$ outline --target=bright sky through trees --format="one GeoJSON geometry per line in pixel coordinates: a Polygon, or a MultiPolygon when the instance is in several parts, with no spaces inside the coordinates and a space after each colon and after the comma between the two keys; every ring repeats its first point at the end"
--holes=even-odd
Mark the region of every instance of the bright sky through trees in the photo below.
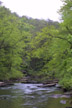
{"type": "Polygon", "coordinates": [[[60,8],[62,5],[62,4],[61,0],[1,0],[4,4],[5,6],[9,8],[12,12],[15,12],[21,16],[25,15],[33,18],[45,19],[49,19],[48,18],[52,20],[57,21],[55,20],[59,21],[60,17],[58,13],[57,13],[60,8]]]}

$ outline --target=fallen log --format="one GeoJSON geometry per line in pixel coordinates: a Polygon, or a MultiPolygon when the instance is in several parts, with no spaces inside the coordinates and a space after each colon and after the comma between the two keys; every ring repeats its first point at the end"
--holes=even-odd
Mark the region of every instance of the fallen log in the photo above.
{"type": "Polygon", "coordinates": [[[52,87],[56,85],[56,83],[51,83],[53,84],[46,84],[44,86],[44,84],[37,87],[52,87]]]}

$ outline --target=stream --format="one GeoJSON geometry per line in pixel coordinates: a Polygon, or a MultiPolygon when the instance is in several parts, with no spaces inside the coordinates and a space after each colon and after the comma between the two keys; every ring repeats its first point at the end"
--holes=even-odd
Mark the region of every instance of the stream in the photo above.
{"type": "Polygon", "coordinates": [[[20,83],[16,83],[12,86],[6,87],[0,87],[0,108],[72,108],[72,106],[70,102],[72,101],[72,99],[70,96],[66,96],[62,94],[64,93],[59,89],[55,87],[47,87],[45,88],[37,87],[43,84],[26,84],[20,83]]]}

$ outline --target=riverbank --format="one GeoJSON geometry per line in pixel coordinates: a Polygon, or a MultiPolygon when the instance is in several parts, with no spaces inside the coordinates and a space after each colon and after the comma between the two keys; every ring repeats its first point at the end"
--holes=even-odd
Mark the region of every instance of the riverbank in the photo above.
{"type": "Polygon", "coordinates": [[[28,84],[26,83],[31,84],[39,84],[39,83],[43,85],[38,86],[42,88],[51,87],[56,87],[60,89],[65,93],[68,92],[68,94],[72,96],[72,88],[71,90],[67,90],[67,89],[62,87],[62,86],[58,84],[59,81],[57,79],[44,81],[40,82],[30,78],[31,77],[25,77],[17,79],[12,79],[8,80],[0,81],[0,87],[4,87],[14,85],[14,83],[22,83],[26,84],[24,83],[28,84]]]}
{"type": "Polygon", "coordinates": [[[33,79],[29,77],[25,77],[21,78],[13,79],[5,80],[1,80],[0,83],[0,88],[2,86],[13,85],[15,83],[28,83],[37,84],[42,83],[43,84],[42,87],[47,87],[56,86],[54,85],[58,84],[58,80],[49,80],[45,81],[44,79],[44,81],[40,81],[33,79]]]}

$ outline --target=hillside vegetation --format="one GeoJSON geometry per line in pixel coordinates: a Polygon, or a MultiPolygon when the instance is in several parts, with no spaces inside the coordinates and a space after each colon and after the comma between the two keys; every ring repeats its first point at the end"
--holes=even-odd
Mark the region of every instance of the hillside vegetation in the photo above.
{"type": "Polygon", "coordinates": [[[11,13],[11,11],[5,7],[4,7],[0,5],[0,80],[4,80],[14,78],[19,78],[25,76],[29,76],[35,79],[35,80],[42,81],[50,79],[57,79],[62,86],[68,89],[70,89],[72,86],[72,2],[69,0],[63,0],[64,4],[64,6],[60,9],[60,13],[62,16],[62,21],[61,23],[55,22],[49,19],[46,22],[45,20],[33,19],[25,16],[21,17],[20,17],[15,13],[11,13]]]}

